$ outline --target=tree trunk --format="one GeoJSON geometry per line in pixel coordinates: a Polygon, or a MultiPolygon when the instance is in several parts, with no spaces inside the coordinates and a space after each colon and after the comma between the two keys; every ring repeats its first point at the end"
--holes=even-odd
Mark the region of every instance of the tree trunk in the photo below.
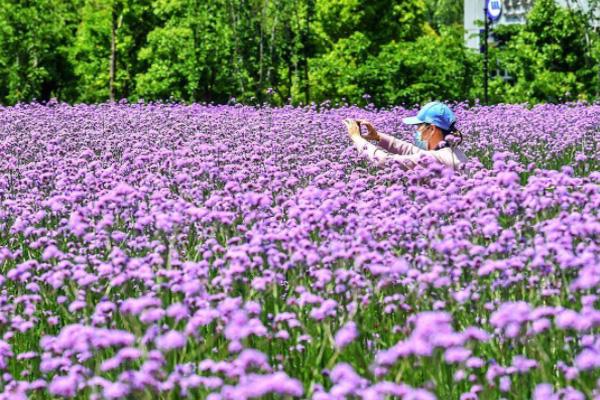
{"type": "MultiPolygon", "coordinates": [[[[191,25],[192,33],[193,48],[194,60],[194,69],[196,73],[195,79],[196,79],[195,89],[193,89],[190,95],[192,102],[196,102],[199,98],[200,86],[201,81],[200,64],[198,54],[199,35],[198,22],[198,2],[195,0],[193,2],[193,8],[191,25]]],[[[207,97],[207,93],[202,97],[207,97]]]]}
{"type": "MultiPolygon", "coordinates": [[[[303,39],[301,18],[298,12],[298,5],[295,8],[295,18],[296,28],[294,36],[294,47],[293,56],[295,55],[297,57],[292,57],[294,61],[293,60],[294,68],[294,78],[295,76],[301,89],[302,88],[300,80],[299,65],[301,57],[300,52],[298,49],[299,46],[296,45],[296,41],[298,41],[301,47],[303,43],[303,39]]],[[[298,4],[296,1],[296,5],[298,4]]]]}
{"type": "Polygon", "coordinates": [[[274,89],[276,85],[273,77],[273,73],[272,73],[275,68],[275,62],[273,54],[274,50],[275,36],[276,26],[278,22],[279,13],[277,11],[272,26],[269,47],[269,65],[267,69],[267,79],[266,79],[270,86],[274,89]]]}
{"type": "Polygon", "coordinates": [[[257,93],[257,98],[260,104],[263,100],[263,62],[264,54],[263,48],[264,48],[263,44],[264,38],[263,28],[264,20],[264,4],[261,0],[261,10],[259,24],[259,81],[257,93]]]}
{"type": "Polygon", "coordinates": [[[110,100],[114,101],[115,98],[114,87],[116,64],[116,34],[117,14],[113,4],[111,15],[111,42],[110,59],[109,82],[109,92],[110,100]]]}
{"type": "Polygon", "coordinates": [[[312,18],[314,11],[314,0],[307,0],[307,5],[305,21],[305,26],[303,38],[302,42],[303,46],[303,73],[305,101],[308,106],[310,99],[310,87],[309,80],[308,61],[309,53],[310,31],[311,18],[312,18]]]}
{"type": "Polygon", "coordinates": [[[240,94],[239,92],[238,97],[244,95],[245,89],[239,66],[243,61],[240,52],[238,33],[238,18],[236,10],[237,6],[233,0],[228,2],[231,6],[231,14],[233,31],[234,45],[234,60],[233,65],[235,73],[239,86],[240,94]]]}

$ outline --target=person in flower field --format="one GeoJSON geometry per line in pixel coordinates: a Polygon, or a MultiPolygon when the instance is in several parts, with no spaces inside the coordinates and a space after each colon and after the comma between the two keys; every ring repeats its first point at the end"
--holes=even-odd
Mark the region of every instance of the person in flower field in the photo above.
{"type": "Polygon", "coordinates": [[[468,160],[465,154],[457,147],[462,141],[462,133],[455,128],[456,117],[449,107],[440,102],[435,101],[427,104],[420,109],[416,116],[404,118],[403,123],[416,126],[414,137],[415,145],[396,138],[388,134],[378,132],[370,122],[364,119],[359,120],[347,119],[343,121],[347,127],[351,139],[358,150],[380,165],[384,164],[388,160],[402,161],[400,165],[406,169],[413,169],[422,155],[429,155],[444,165],[455,169],[468,160]],[[360,131],[360,125],[364,125],[367,129],[367,133],[364,137],[360,131]],[[377,142],[379,146],[373,144],[368,141],[373,140],[377,142]],[[455,137],[456,133],[460,136],[460,141],[455,137]]]}

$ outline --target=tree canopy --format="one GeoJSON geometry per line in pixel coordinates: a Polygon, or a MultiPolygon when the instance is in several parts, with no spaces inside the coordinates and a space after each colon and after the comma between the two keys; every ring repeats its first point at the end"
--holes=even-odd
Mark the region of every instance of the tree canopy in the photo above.
{"type": "MultiPolygon", "coordinates": [[[[42,0],[35,1],[0,0],[0,103],[7,104],[54,98],[68,102],[98,102],[125,98],[132,101],[172,100],[186,102],[225,102],[267,103],[278,105],[328,101],[381,106],[422,103],[434,98],[470,102],[482,97],[482,54],[465,47],[462,1],[448,0],[42,0]]],[[[506,72],[508,77],[495,76],[490,82],[492,102],[556,102],[579,99],[593,100],[599,97],[600,77],[600,48],[599,33],[593,22],[599,1],[592,0],[590,12],[558,6],[553,0],[537,0],[524,25],[499,26],[493,31],[496,41],[491,50],[492,65],[506,72]]]]}

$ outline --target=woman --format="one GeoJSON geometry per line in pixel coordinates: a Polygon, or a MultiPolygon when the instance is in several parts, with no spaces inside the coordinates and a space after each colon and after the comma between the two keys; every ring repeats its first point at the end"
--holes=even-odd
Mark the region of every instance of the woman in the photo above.
{"type": "Polygon", "coordinates": [[[397,139],[390,135],[378,132],[371,123],[365,120],[357,120],[345,119],[344,122],[348,128],[350,136],[358,150],[380,165],[389,160],[401,161],[400,165],[407,169],[414,168],[423,155],[429,155],[439,162],[455,169],[468,160],[465,155],[457,146],[462,142],[462,135],[455,127],[456,119],[452,111],[445,104],[438,102],[430,102],[421,108],[417,115],[403,119],[404,124],[417,125],[414,133],[415,145],[402,140],[397,139]],[[460,137],[460,142],[455,145],[451,145],[444,140],[457,133],[460,137]],[[365,125],[369,134],[362,136],[360,132],[360,124],[365,125]],[[372,144],[367,140],[376,140],[381,148],[372,144]]]}

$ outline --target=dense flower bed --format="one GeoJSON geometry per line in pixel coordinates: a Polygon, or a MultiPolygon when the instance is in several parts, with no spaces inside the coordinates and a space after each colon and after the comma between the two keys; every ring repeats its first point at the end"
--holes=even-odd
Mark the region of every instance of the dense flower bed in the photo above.
{"type": "Polygon", "coordinates": [[[0,385],[5,397],[179,398],[240,399],[268,396],[293,398],[512,399],[581,399],[600,395],[600,238],[599,105],[568,104],[536,106],[454,107],[465,141],[462,147],[472,160],[465,170],[455,172],[431,164],[406,173],[392,164],[377,168],[358,156],[341,121],[345,117],[370,119],[379,130],[408,140],[413,132],[400,121],[415,110],[280,108],[233,106],[110,104],[69,106],[57,103],[0,108],[0,385]]]}

